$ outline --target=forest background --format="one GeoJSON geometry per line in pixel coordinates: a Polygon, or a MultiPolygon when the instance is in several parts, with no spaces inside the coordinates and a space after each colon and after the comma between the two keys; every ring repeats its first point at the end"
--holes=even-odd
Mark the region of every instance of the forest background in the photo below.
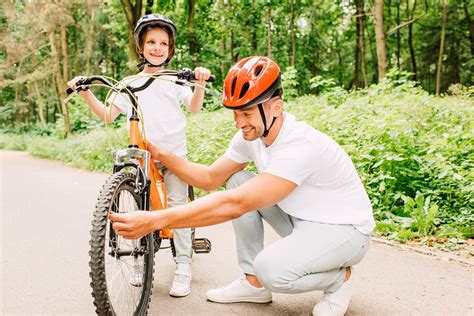
{"type": "MultiPolygon", "coordinates": [[[[418,240],[429,244],[438,243],[452,249],[473,236],[473,163],[474,29],[472,0],[390,0],[288,1],[184,0],[176,1],[142,0],[61,0],[49,1],[3,1],[0,19],[2,41],[0,77],[0,148],[26,150],[37,156],[62,160],[74,165],[94,170],[111,171],[110,151],[126,143],[124,117],[113,124],[113,128],[105,128],[78,97],[68,105],[64,105],[66,82],[76,75],[100,74],[119,79],[135,73],[138,59],[132,36],[136,21],[145,13],[164,13],[173,20],[178,30],[176,55],[169,68],[177,69],[201,66],[209,68],[218,80],[208,88],[204,114],[189,118],[188,135],[190,159],[204,163],[210,163],[224,151],[233,132],[232,119],[220,106],[221,84],[227,71],[235,61],[250,55],[268,55],[281,66],[288,110],[338,141],[351,156],[370,195],[379,233],[399,241],[418,240]]],[[[98,90],[97,94],[103,98],[107,91],[98,90]]]]}

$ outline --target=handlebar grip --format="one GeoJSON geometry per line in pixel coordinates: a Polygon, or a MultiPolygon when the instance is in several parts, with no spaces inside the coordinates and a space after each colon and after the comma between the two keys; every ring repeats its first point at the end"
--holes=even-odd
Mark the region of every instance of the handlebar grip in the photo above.
{"type": "Polygon", "coordinates": [[[76,82],[76,90],[69,88],[66,89],[66,92],[68,95],[74,92],[75,91],[79,92],[81,91],[85,91],[89,89],[87,86],[87,85],[91,83],[91,80],[88,78],[84,78],[79,80],[76,82]]]}
{"type": "MultiPolygon", "coordinates": [[[[194,71],[193,71],[190,69],[186,68],[180,71],[179,71],[177,75],[178,79],[184,79],[188,81],[191,81],[196,80],[194,71]]],[[[214,75],[210,75],[210,77],[205,81],[208,82],[214,82],[216,78],[215,77],[214,75]]]]}

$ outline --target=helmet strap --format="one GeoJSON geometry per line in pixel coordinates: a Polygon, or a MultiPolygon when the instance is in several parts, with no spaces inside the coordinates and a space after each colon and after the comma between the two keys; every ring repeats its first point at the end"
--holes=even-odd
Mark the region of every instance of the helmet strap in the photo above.
{"type": "Polygon", "coordinates": [[[168,60],[158,65],[154,64],[150,62],[141,54],[142,62],[136,65],[136,66],[139,70],[143,69],[143,67],[147,65],[153,67],[158,67],[167,66],[169,62],[168,60]]]}
{"type": "Polygon", "coordinates": [[[274,123],[276,119],[276,117],[273,117],[273,119],[271,125],[270,125],[267,130],[267,126],[266,119],[262,103],[260,103],[259,102],[258,107],[264,126],[264,132],[262,135],[262,137],[267,137],[270,130],[274,123]]]}

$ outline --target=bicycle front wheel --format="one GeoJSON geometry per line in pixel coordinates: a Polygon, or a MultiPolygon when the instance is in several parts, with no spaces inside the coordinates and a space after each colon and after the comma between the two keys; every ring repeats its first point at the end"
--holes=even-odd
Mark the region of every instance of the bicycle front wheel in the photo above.
{"type": "Polygon", "coordinates": [[[108,218],[109,211],[122,213],[131,212],[143,209],[143,197],[135,191],[135,175],[125,172],[119,172],[110,176],[100,192],[97,203],[92,224],[90,246],[91,287],[97,314],[102,315],[145,315],[150,301],[153,276],[154,255],[152,234],[136,240],[128,240],[116,234],[112,227],[112,223],[108,218]]]}

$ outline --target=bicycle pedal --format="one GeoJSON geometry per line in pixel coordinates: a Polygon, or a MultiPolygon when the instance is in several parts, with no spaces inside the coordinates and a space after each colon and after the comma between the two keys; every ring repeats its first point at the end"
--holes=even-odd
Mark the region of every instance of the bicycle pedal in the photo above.
{"type": "Polygon", "coordinates": [[[195,253],[209,253],[211,250],[211,242],[209,239],[205,238],[195,238],[193,242],[193,248],[195,253]]]}

